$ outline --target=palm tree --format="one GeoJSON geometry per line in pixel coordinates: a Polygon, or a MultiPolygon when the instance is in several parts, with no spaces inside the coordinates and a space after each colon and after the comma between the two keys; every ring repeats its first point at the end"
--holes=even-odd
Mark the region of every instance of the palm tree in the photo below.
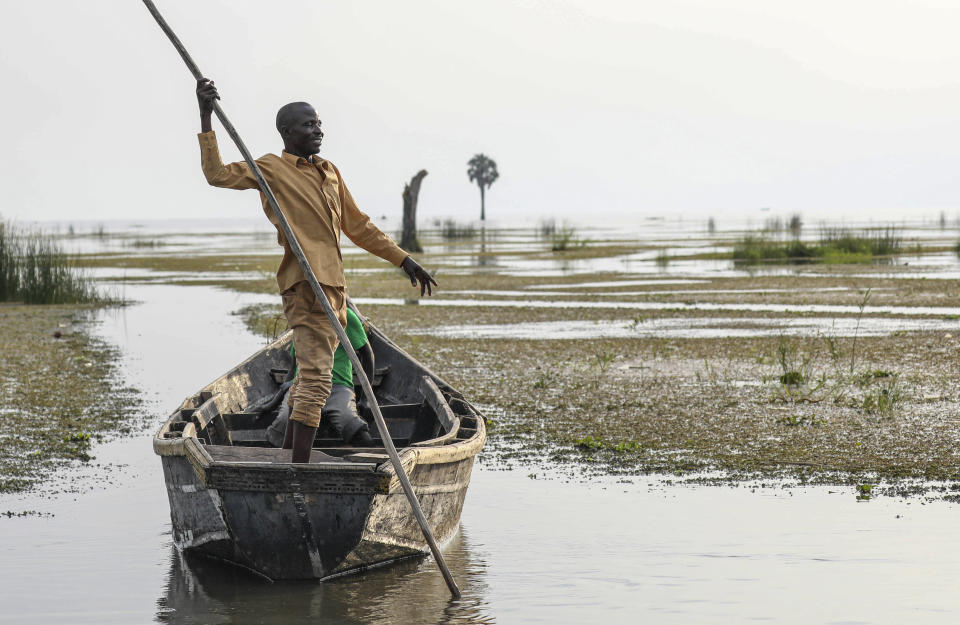
{"type": "Polygon", "coordinates": [[[499,176],[496,163],[484,154],[480,153],[471,158],[468,162],[468,169],[467,173],[470,181],[474,181],[479,185],[481,196],[481,220],[485,222],[485,189],[490,187],[499,176]]]}

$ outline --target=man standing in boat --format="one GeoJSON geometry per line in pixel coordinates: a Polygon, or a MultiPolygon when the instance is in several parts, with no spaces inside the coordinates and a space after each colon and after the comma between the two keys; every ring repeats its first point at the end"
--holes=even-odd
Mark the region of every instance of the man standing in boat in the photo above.
{"type": "MultiPolygon", "coordinates": [[[[372,223],[368,216],[359,210],[337,169],[332,163],[317,156],[324,136],[316,109],[304,102],[296,102],[280,107],[275,124],[284,144],[282,155],[267,154],[256,161],[276,197],[324,292],[343,326],[347,324],[345,283],[340,246],[340,231],[358,246],[402,268],[416,287],[419,282],[421,294],[432,294],[433,278],[415,261],[372,223]]],[[[292,462],[308,462],[323,407],[331,391],[331,374],[337,338],[279,227],[277,218],[261,192],[264,212],[278,230],[278,242],[285,250],[277,275],[287,323],[293,329],[299,373],[291,394],[293,405],[290,421],[291,434],[284,439],[292,448],[292,462]]],[[[217,187],[235,189],[258,189],[258,184],[244,161],[223,165],[211,121],[214,100],[220,99],[212,80],[200,79],[196,89],[201,119],[200,147],[202,169],[208,183],[217,187]]]]}

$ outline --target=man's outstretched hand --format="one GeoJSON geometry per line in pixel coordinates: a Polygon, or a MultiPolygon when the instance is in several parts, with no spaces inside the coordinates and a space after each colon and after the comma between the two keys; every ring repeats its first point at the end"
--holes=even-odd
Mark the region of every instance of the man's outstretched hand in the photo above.
{"type": "Polygon", "coordinates": [[[431,284],[437,287],[437,282],[431,277],[429,273],[420,266],[411,256],[407,256],[400,266],[410,278],[412,286],[416,287],[419,281],[421,297],[425,292],[429,295],[432,295],[432,289],[431,284]]]}

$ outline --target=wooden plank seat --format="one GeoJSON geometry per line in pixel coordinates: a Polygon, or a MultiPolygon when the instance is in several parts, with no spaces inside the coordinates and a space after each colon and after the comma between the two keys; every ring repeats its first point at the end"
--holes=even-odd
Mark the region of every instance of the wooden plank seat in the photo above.
{"type": "MultiPolygon", "coordinates": [[[[203,448],[214,462],[286,464],[290,462],[291,451],[277,448],[233,446],[207,445],[203,448]]],[[[342,463],[347,461],[339,457],[330,455],[314,449],[310,458],[310,464],[335,462],[342,463]]]]}

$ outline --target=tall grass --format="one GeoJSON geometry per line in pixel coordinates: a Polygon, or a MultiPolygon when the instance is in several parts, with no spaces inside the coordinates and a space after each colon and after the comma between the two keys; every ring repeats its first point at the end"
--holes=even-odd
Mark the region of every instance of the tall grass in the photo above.
{"type": "Polygon", "coordinates": [[[66,256],[52,237],[41,232],[22,230],[9,223],[0,222],[0,301],[21,301],[28,304],[51,304],[100,302],[104,300],[96,290],[91,279],[81,273],[70,264],[66,256]]]}
{"type": "Polygon", "coordinates": [[[461,239],[472,238],[476,236],[476,228],[470,223],[463,224],[459,223],[452,219],[445,219],[440,225],[440,233],[442,238],[447,239],[461,239]]]}
{"type": "Polygon", "coordinates": [[[820,228],[819,239],[815,244],[802,241],[797,237],[787,241],[770,239],[765,232],[745,235],[735,244],[733,257],[736,261],[750,263],[769,261],[778,262],[808,262],[815,261],[832,263],[861,262],[880,257],[890,257],[899,254],[902,249],[902,238],[898,230],[892,226],[879,230],[856,231],[846,228],[825,226],[820,228]]]}
{"type": "Polygon", "coordinates": [[[551,218],[552,219],[541,219],[538,224],[537,233],[542,238],[550,238],[557,232],[557,224],[556,220],[551,218]]]}
{"type": "Polygon", "coordinates": [[[580,237],[576,229],[572,226],[568,224],[563,224],[556,229],[550,236],[551,246],[551,250],[555,252],[567,251],[572,249],[585,247],[587,243],[586,239],[580,237]]]}
{"type": "Polygon", "coordinates": [[[822,227],[820,233],[820,247],[825,249],[834,250],[842,254],[877,256],[890,256],[898,254],[902,247],[902,238],[896,228],[891,226],[881,230],[873,230],[857,233],[847,228],[833,227],[822,227]]]}

